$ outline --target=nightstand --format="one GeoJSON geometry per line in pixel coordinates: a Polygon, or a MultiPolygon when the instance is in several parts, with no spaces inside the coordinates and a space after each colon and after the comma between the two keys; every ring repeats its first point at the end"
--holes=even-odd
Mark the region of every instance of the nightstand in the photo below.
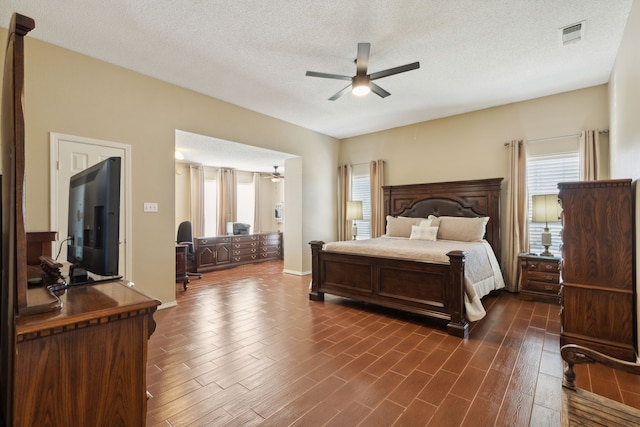
{"type": "Polygon", "coordinates": [[[519,258],[521,269],[521,277],[519,294],[521,299],[541,301],[550,303],[559,304],[560,276],[560,263],[561,259],[557,257],[538,256],[529,254],[521,254],[519,258]]]}

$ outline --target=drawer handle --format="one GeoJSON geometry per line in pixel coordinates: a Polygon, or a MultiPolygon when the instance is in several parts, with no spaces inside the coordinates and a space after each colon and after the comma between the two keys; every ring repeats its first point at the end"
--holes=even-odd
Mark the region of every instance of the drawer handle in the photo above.
{"type": "Polygon", "coordinates": [[[529,269],[535,269],[536,267],[536,265],[534,264],[529,264],[529,269]]]}
{"type": "Polygon", "coordinates": [[[553,290],[553,286],[549,285],[546,285],[545,288],[545,290],[549,290],[547,291],[553,290]]]}
{"type": "Polygon", "coordinates": [[[256,259],[256,255],[252,255],[251,258],[255,260],[256,259]]]}
{"type": "Polygon", "coordinates": [[[553,276],[545,276],[545,280],[549,281],[553,281],[553,276]]]}

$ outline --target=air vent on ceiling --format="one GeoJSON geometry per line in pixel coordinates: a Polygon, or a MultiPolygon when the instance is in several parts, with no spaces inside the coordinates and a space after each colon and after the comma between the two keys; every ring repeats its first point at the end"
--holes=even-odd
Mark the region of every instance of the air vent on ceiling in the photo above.
{"type": "Polygon", "coordinates": [[[567,26],[560,29],[561,33],[561,37],[562,45],[566,45],[578,42],[583,39],[584,25],[584,21],[578,23],[567,26]]]}

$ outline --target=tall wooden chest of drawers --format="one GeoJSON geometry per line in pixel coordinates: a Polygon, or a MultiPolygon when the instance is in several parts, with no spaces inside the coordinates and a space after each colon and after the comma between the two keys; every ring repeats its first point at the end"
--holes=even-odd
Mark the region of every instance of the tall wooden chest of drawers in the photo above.
{"type": "Polygon", "coordinates": [[[635,360],[635,286],[633,250],[634,244],[634,195],[631,180],[608,180],[562,183],[558,184],[563,212],[563,252],[561,288],[561,316],[562,322],[561,345],[572,343],[582,345],[620,359],[635,360]]]}

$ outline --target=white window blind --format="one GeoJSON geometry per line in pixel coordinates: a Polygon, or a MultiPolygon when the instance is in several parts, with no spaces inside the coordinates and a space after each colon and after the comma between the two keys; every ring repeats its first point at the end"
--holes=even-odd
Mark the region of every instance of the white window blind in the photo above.
{"type": "MultiPolygon", "coordinates": [[[[532,222],[532,196],[544,194],[558,194],[557,183],[562,182],[579,181],[579,153],[568,153],[528,157],[527,162],[528,205],[529,237],[530,253],[540,253],[544,251],[541,241],[541,235],[546,224],[532,222]]],[[[561,255],[561,225],[558,221],[554,223],[548,223],[549,230],[552,236],[552,244],[549,249],[556,257],[561,255]]]]}
{"type": "Polygon", "coordinates": [[[351,191],[351,200],[358,200],[362,201],[363,219],[355,221],[358,229],[357,239],[367,239],[371,237],[371,208],[370,185],[370,177],[368,173],[366,174],[352,174],[351,191]]]}

